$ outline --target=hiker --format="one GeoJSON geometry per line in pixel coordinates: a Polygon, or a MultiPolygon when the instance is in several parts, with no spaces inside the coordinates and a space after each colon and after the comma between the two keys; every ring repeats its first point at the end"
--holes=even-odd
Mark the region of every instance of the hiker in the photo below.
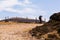
{"type": "Polygon", "coordinates": [[[42,16],[39,16],[39,23],[42,23],[42,16]]]}

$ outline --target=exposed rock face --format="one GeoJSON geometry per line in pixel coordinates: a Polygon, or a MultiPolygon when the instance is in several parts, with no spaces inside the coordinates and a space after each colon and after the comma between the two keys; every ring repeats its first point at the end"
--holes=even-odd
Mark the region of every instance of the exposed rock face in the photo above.
{"type": "MultiPolygon", "coordinates": [[[[37,27],[31,30],[30,29],[30,33],[31,35],[36,37],[39,38],[43,35],[50,33],[48,32],[53,32],[55,29],[57,32],[57,34],[60,34],[60,30],[59,32],[60,28],[60,12],[56,13],[54,13],[51,17],[50,15],[50,20],[42,26],[35,26],[37,27]]],[[[53,40],[53,38],[51,39],[53,40]]],[[[57,40],[57,39],[59,38],[55,39],[57,40]]],[[[60,40],[60,37],[59,39],[60,40]]]]}
{"type": "Polygon", "coordinates": [[[60,21],[60,12],[58,13],[53,14],[50,18],[52,20],[60,21]]]}

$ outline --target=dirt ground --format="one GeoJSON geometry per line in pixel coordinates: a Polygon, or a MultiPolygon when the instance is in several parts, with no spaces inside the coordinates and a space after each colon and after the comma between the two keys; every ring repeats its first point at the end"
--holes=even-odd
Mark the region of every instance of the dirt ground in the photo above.
{"type": "Polygon", "coordinates": [[[36,27],[37,26],[43,25],[41,24],[29,23],[8,23],[10,24],[6,23],[0,23],[0,40],[36,40],[36,39],[31,37],[29,33],[28,35],[28,31],[31,30],[31,29],[36,27]]]}

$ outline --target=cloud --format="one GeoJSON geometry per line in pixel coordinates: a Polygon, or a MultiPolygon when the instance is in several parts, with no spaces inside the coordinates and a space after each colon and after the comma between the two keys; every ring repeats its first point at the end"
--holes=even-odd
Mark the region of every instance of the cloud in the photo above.
{"type": "Polygon", "coordinates": [[[21,10],[16,10],[11,8],[7,8],[6,10],[5,8],[5,11],[14,12],[18,13],[23,14],[35,13],[35,10],[31,8],[25,8],[21,10]]]}
{"type": "Polygon", "coordinates": [[[27,0],[24,0],[24,2],[18,2],[18,0],[2,0],[4,1],[0,1],[0,10],[3,10],[8,8],[9,7],[13,7],[11,6],[17,5],[26,6],[24,5],[29,4],[31,3],[27,0]]]}
{"type": "Polygon", "coordinates": [[[26,4],[28,4],[33,3],[28,0],[24,0],[25,5],[26,4]]]}
{"type": "Polygon", "coordinates": [[[16,0],[3,0],[5,1],[1,1],[0,4],[0,10],[3,10],[8,7],[15,5],[17,2],[16,0]]]}
{"type": "Polygon", "coordinates": [[[22,2],[18,2],[18,0],[4,0],[0,2],[0,11],[4,11],[2,10],[13,12],[23,13],[27,13],[33,11],[32,8],[25,8],[21,10],[17,10],[12,8],[12,6],[17,5],[24,6],[28,6],[26,5],[33,3],[28,1],[30,0],[25,0],[22,2]]]}
{"type": "Polygon", "coordinates": [[[0,11],[3,11],[14,12],[22,14],[26,14],[29,15],[27,14],[32,15],[41,15],[39,14],[43,15],[46,15],[46,12],[38,8],[38,6],[37,6],[28,0],[23,0],[23,2],[16,0],[4,0],[0,2],[0,11]],[[15,9],[12,7],[16,5],[18,5],[23,7],[25,7],[20,10],[21,9],[15,9]]]}

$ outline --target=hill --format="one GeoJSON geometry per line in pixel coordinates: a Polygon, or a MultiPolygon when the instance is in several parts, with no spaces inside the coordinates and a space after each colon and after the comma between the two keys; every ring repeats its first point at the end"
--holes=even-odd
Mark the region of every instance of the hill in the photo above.
{"type": "Polygon", "coordinates": [[[9,22],[9,21],[13,22],[17,22],[22,23],[20,22],[25,23],[38,23],[40,21],[36,19],[31,19],[25,18],[13,17],[15,18],[11,18],[2,20],[1,21],[9,22]]]}
{"type": "Polygon", "coordinates": [[[37,38],[40,39],[42,37],[46,39],[47,40],[60,40],[60,12],[56,13],[54,13],[54,14],[50,16],[50,20],[42,26],[36,26],[36,28],[34,28],[28,32],[32,35],[32,36],[37,38]]]}

